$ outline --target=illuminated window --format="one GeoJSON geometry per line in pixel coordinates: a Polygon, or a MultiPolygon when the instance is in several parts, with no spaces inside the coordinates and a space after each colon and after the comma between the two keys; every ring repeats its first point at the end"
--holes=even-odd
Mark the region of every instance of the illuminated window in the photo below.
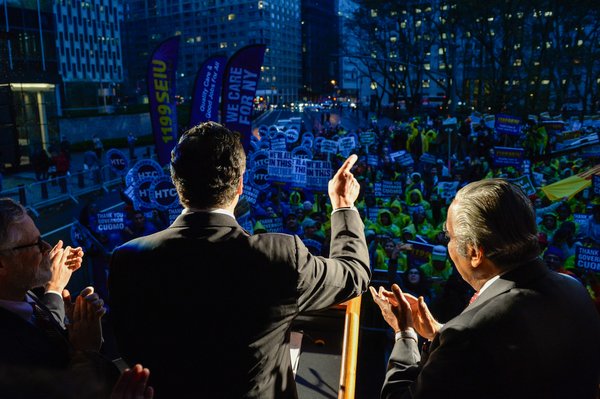
{"type": "Polygon", "coordinates": [[[521,66],[522,64],[522,60],[520,59],[516,59],[513,64],[513,66],[521,66]]]}
{"type": "Polygon", "coordinates": [[[377,16],[377,10],[373,9],[371,9],[370,12],[370,14],[372,18],[376,18],[377,16]]]}
{"type": "Polygon", "coordinates": [[[232,13],[230,14],[228,14],[228,20],[231,21],[235,19],[236,17],[236,15],[232,13]]]}
{"type": "Polygon", "coordinates": [[[258,9],[260,10],[264,8],[264,3],[263,1],[259,1],[258,4],[258,9]]]}
{"type": "Polygon", "coordinates": [[[428,72],[431,68],[430,64],[428,63],[424,64],[425,71],[426,70],[428,70],[428,72]]]}
{"type": "Polygon", "coordinates": [[[197,36],[196,38],[196,42],[201,42],[202,39],[201,36],[197,36]]]}
{"type": "Polygon", "coordinates": [[[220,42],[219,44],[219,48],[224,49],[222,48],[227,48],[228,44],[227,46],[227,42],[220,42]]]}
{"type": "Polygon", "coordinates": [[[544,79],[541,81],[542,85],[547,85],[551,82],[549,80],[545,79],[544,79]]]}
{"type": "Polygon", "coordinates": [[[424,80],[422,80],[422,87],[425,88],[429,88],[430,86],[430,80],[426,79],[424,80]]]}

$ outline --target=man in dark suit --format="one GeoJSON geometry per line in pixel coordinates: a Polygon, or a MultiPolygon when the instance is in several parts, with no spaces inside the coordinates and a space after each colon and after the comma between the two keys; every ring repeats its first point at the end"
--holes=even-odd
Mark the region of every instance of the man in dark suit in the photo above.
{"type": "Polygon", "coordinates": [[[476,295],[463,312],[443,325],[434,320],[423,300],[403,293],[398,286],[392,286],[392,291],[369,288],[387,323],[396,331],[396,341],[389,360],[387,373],[381,394],[381,398],[517,398],[596,399],[600,377],[600,319],[585,288],[576,279],[550,271],[540,258],[534,211],[529,200],[519,188],[501,179],[488,179],[469,184],[458,192],[448,210],[446,224],[449,254],[462,278],[475,289],[476,295]],[[430,342],[424,345],[422,354],[419,350],[415,331],[430,342]]]}
{"type": "Polygon", "coordinates": [[[80,248],[63,247],[62,241],[53,247],[41,238],[39,230],[24,208],[10,198],[0,198],[0,396],[25,398],[34,397],[104,397],[119,376],[116,367],[110,375],[112,363],[103,361],[98,352],[102,341],[100,319],[104,313],[103,303],[91,287],[86,288],[73,304],[65,288],[73,271],[81,267],[83,252],[80,248]],[[87,377],[97,377],[96,368],[104,365],[108,366],[106,382],[95,379],[91,381],[87,377]],[[42,293],[38,297],[31,289],[39,288],[42,293]],[[78,394],[77,387],[84,389],[85,396],[78,394]],[[67,315],[69,320],[68,333],[65,324],[67,315]],[[73,382],[75,375],[81,378],[73,382]]]}
{"type": "Polygon", "coordinates": [[[354,154],[347,159],[329,183],[329,194],[333,209],[331,217],[331,250],[329,258],[312,256],[298,236],[279,234],[250,235],[239,226],[234,217],[234,209],[243,190],[243,175],[245,168],[245,154],[237,134],[214,122],[206,122],[185,132],[172,152],[171,175],[185,211],[166,230],[128,242],[114,251],[109,278],[109,295],[116,339],[121,354],[128,362],[141,362],[151,370],[150,382],[156,390],[157,398],[296,398],[297,394],[290,361],[289,340],[291,323],[301,313],[324,309],[357,296],[366,290],[370,279],[369,258],[361,218],[353,205],[359,193],[359,185],[350,171],[357,158],[354,154]]]}

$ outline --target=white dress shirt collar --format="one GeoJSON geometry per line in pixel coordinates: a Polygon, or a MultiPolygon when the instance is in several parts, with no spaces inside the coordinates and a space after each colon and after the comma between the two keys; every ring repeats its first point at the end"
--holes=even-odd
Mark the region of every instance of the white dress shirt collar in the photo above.
{"type": "Polygon", "coordinates": [[[208,209],[185,208],[184,208],[182,212],[182,214],[193,212],[200,212],[217,213],[226,215],[234,219],[235,221],[235,217],[234,214],[229,211],[225,209],[220,208],[208,209]]]}

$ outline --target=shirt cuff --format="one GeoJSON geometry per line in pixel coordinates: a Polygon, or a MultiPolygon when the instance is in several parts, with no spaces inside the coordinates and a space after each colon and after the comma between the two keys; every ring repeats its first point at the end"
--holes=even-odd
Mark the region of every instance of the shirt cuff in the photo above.
{"type": "Polygon", "coordinates": [[[354,206],[350,207],[342,207],[335,209],[331,212],[332,215],[338,211],[345,210],[352,210],[358,212],[358,209],[354,206]]]}
{"type": "Polygon", "coordinates": [[[62,298],[62,293],[56,292],[58,291],[49,290],[44,293],[46,294],[53,294],[57,295],[62,298]]]}
{"type": "Polygon", "coordinates": [[[416,342],[418,342],[418,336],[415,331],[412,327],[409,327],[405,330],[396,332],[395,335],[395,341],[397,341],[401,339],[412,339],[416,342]]]}

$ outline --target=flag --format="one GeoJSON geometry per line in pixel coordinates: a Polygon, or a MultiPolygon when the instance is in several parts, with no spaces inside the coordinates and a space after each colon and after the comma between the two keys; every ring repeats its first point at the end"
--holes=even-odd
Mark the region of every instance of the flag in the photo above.
{"type": "Polygon", "coordinates": [[[541,188],[544,193],[552,202],[567,197],[571,199],[579,192],[592,185],[592,175],[600,174],[600,165],[597,165],[588,170],[548,185],[541,188]]]}
{"type": "Polygon", "coordinates": [[[164,41],[157,47],[149,61],[147,75],[148,93],[150,112],[150,116],[156,151],[158,155],[158,161],[160,165],[164,165],[170,161],[170,154],[176,143],[177,138],[176,89],[176,72],[180,36],[174,36],[164,41]]]}
{"type": "Polygon", "coordinates": [[[253,102],[260,77],[260,72],[264,57],[266,46],[262,44],[245,46],[232,55],[227,64],[225,71],[223,94],[221,104],[221,123],[231,130],[238,131],[242,137],[242,144],[247,152],[250,147],[250,139],[252,132],[252,116],[253,102]]]}
{"type": "Polygon", "coordinates": [[[213,56],[204,61],[197,74],[193,91],[190,121],[190,127],[195,126],[203,122],[210,121],[219,121],[219,100],[221,92],[223,76],[227,59],[225,56],[213,56]]]}

